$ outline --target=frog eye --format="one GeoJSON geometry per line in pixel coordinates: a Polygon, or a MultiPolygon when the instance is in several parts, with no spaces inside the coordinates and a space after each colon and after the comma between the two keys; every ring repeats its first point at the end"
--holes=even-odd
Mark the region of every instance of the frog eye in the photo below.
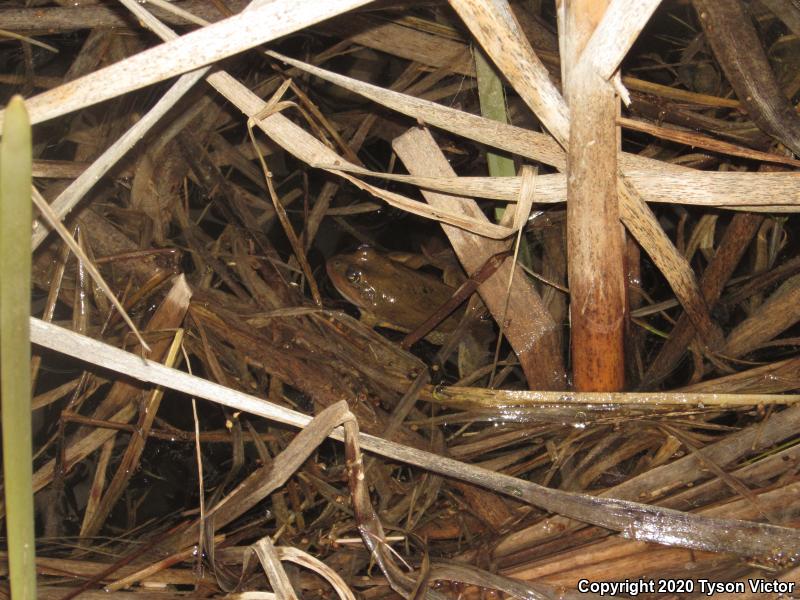
{"type": "Polygon", "coordinates": [[[352,267],[348,267],[345,272],[345,276],[349,282],[355,284],[359,282],[361,278],[361,271],[352,267]]]}

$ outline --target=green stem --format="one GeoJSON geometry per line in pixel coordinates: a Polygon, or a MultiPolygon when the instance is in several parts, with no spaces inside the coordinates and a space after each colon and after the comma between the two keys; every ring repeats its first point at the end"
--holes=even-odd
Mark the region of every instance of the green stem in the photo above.
{"type": "Polygon", "coordinates": [[[22,98],[15,95],[6,108],[0,152],[0,374],[0,393],[2,397],[2,420],[4,483],[11,597],[15,600],[36,599],[35,539],[32,484],[32,455],[29,322],[31,279],[31,176],[32,148],[30,123],[22,98]]]}
{"type": "MultiPolygon", "coordinates": [[[[508,123],[508,118],[502,81],[493,67],[487,60],[482,51],[476,48],[474,53],[481,114],[487,118],[504,123],[508,123]]],[[[490,176],[495,177],[512,177],[516,175],[514,163],[511,158],[492,152],[487,152],[487,163],[490,176]]],[[[503,209],[498,207],[497,211],[502,215],[503,209]]]]}
{"type": "MultiPolygon", "coordinates": [[[[482,116],[503,123],[508,123],[508,118],[503,83],[494,68],[480,49],[476,48],[474,52],[479,101],[482,116]]],[[[514,177],[516,173],[513,159],[506,156],[489,151],[487,155],[487,164],[490,177],[514,177]]],[[[530,252],[524,238],[520,249],[519,258],[521,263],[527,266],[531,266],[530,252]]],[[[505,208],[495,208],[495,219],[499,222],[504,214],[505,208]]]]}

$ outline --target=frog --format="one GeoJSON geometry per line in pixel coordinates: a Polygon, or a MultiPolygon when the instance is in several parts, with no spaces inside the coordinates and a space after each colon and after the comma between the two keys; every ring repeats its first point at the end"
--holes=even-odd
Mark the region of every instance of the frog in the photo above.
{"type": "MultiPolygon", "coordinates": [[[[331,281],[341,295],[360,310],[362,321],[372,327],[378,326],[406,333],[414,330],[453,295],[455,288],[432,276],[404,265],[368,245],[361,245],[353,253],[334,256],[327,261],[326,269],[331,281]]],[[[458,312],[449,316],[426,336],[427,341],[440,346],[458,325],[460,316],[458,312]]]]}

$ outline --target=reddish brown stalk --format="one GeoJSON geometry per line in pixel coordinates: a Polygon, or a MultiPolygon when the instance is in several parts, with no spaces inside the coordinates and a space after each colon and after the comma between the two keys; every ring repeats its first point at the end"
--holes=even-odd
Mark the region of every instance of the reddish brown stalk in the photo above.
{"type": "Polygon", "coordinates": [[[624,266],[624,235],[620,224],[617,191],[617,127],[615,123],[618,104],[613,88],[589,68],[582,68],[581,54],[608,4],[604,1],[582,0],[566,3],[566,24],[563,32],[566,54],[563,58],[568,102],[571,116],[567,173],[567,233],[570,294],[571,346],[574,389],[581,391],[617,391],[623,389],[625,381],[624,336],[626,308],[624,266]]]}

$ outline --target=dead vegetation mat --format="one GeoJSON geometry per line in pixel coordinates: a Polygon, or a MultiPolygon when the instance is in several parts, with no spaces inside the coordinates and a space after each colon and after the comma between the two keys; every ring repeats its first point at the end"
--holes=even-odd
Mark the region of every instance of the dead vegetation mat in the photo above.
{"type": "Polygon", "coordinates": [[[609,2],[580,41],[588,8],[565,9],[560,2],[424,2],[187,0],[170,2],[10,0],[0,5],[0,103],[22,93],[34,124],[34,186],[74,242],[68,247],[42,212],[34,226],[33,358],[38,595],[63,600],[113,592],[140,597],[547,598],[586,598],[579,581],[674,581],[637,594],[649,598],[705,597],[698,580],[749,584],[741,598],[773,598],[778,594],[751,590],[748,580],[800,582],[799,492],[800,260],[798,237],[800,126],[800,10],[790,0],[609,2]],[[614,210],[578,229],[581,211],[564,205],[594,187],[614,210]],[[588,346],[618,336],[620,355],[587,354],[588,346]],[[91,263],[130,317],[133,330],[102,290],[91,263]],[[614,238],[621,261],[599,246],[614,238]]]}

